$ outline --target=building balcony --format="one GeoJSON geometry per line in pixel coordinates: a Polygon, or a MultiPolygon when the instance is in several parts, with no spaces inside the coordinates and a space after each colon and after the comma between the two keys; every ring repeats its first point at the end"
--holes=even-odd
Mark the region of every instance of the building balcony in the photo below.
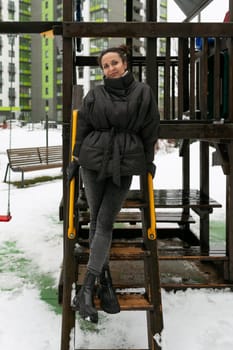
{"type": "Polygon", "coordinates": [[[139,0],[134,0],[133,3],[133,9],[137,11],[141,11],[139,10],[143,8],[143,5],[141,1],[139,0]]]}
{"type": "Polygon", "coordinates": [[[142,22],[143,18],[142,17],[139,13],[135,12],[133,12],[133,21],[140,22],[142,22]]]}
{"type": "Polygon", "coordinates": [[[103,3],[104,4],[100,4],[93,6],[90,7],[90,13],[98,11],[105,9],[107,10],[108,9],[108,5],[103,3]]]}

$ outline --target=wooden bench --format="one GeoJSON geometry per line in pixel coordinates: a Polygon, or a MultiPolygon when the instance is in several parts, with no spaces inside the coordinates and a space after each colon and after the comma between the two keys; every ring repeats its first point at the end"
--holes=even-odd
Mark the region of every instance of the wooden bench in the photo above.
{"type": "Polygon", "coordinates": [[[54,168],[61,167],[63,163],[62,160],[62,148],[61,144],[56,146],[42,147],[20,148],[7,149],[8,162],[4,178],[4,182],[6,182],[8,170],[10,169],[15,172],[21,172],[22,175],[21,180],[21,186],[24,187],[24,172],[34,171],[54,168]]]}

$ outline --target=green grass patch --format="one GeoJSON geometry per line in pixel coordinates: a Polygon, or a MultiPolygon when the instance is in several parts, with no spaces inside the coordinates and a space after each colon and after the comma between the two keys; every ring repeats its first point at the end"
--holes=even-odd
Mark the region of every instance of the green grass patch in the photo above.
{"type": "MultiPolygon", "coordinates": [[[[43,176],[37,177],[30,179],[25,179],[24,182],[24,187],[29,187],[27,186],[33,185],[39,183],[41,183],[51,181],[59,179],[62,179],[63,176],[62,175],[58,175],[56,176],[43,176]]],[[[20,181],[13,181],[9,183],[11,184],[17,187],[17,188],[21,188],[22,186],[22,182],[20,181]]]]}
{"type": "Polygon", "coordinates": [[[0,273],[7,275],[7,279],[5,284],[0,286],[0,290],[12,290],[20,288],[21,285],[31,284],[35,286],[39,289],[41,299],[50,305],[55,312],[59,314],[61,313],[61,307],[58,303],[58,289],[54,280],[49,274],[40,273],[38,266],[34,265],[31,261],[24,256],[24,252],[17,248],[17,242],[13,241],[8,241],[3,243],[0,247],[0,273]],[[16,285],[9,283],[11,279],[17,281],[16,285]]]}

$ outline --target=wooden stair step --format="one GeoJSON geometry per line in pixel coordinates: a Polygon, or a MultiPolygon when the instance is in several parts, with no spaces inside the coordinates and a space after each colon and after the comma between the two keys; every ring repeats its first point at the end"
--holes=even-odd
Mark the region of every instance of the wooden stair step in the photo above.
{"type": "MultiPolygon", "coordinates": [[[[114,227],[113,232],[113,240],[124,239],[128,239],[133,241],[133,240],[138,238],[142,238],[142,228],[137,226],[133,225],[128,226],[127,228],[122,226],[123,227],[114,227]]],[[[78,233],[78,241],[82,246],[82,241],[84,240],[88,240],[89,234],[89,227],[87,226],[83,227],[80,227],[78,233]]]]}
{"type": "Polygon", "coordinates": [[[194,289],[223,289],[228,288],[233,289],[233,284],[231,283],[217,283],[219,282],[213,283],[215,282],[209,283],[165,283],[161,282],[160,286],[167,291],[175,290],[179,290],[194,289]]]}
{"type": "MultiPolygon", "coordinates": [[[[223,206],[221,204],[209,197],[202,194],[199,190],[193,189],[188,190],[178,189],[155,189],[154,192],[155,207],[160,208],[195,208],[206,209],[219,207],[223,206]]],[[[142,202],[142,195],[140,190],[130,190],[128,194],[125,203],[127,208],[127,202],[133,202],[135,201],[142,202]]]]}
{"type": "Polygon", "coordinates": [[[227,256],[215,255],[161,255],[159,257],[159,260],[180,260],[191,260],[210,261],[228,261],[228,257],[227,256]]]}
{"type": "MultiPolygon", "coordinates": [[[[155,207],[160,208],[197,208],[206,209],[213,208],[222,207],[222,205],[213,199],[209,197],[202,194],[200,190],[194,189],[187,190],[179,189],[155,189],[154,192],[155,207]]],[[[128,192],[127,197],[123,204],[123,208],[140,208],[147,207],[147,202],[143,199],[141,190],[137,189],[133,189],[128,192]]],[[[81,194],[78,200],[78,205],[80,210],[87,208],[87,203],[84,191],[81,191],[81,194]]]]}
{"type": "MultiPolygon", "coordinates": [[[[154,307],[147,299],[143,294],[135,293],[118,293],[117,291],[117,297],[120,305],[121,311],[133,311],[152,310],[155,308],[154,307]]],[[[95,298],[95,304],[97,309],[101,311],[100,304],[100,300],[97,298],[95,298]]]]}
{"type": "MultiPolygon", "coordinates": [[[[123,203],[123,208],[143,208],[148,207],[148,205],[146,201],[142,198],[140,190],[139,191],[131,190],[130,190],[127,196],[127,197],[123,203]]],[[[79,209],[80,210],[85,210],[89,207],[88,206],[86,198],[85,193],[82,189],[79,197],[77,201],[77,205],[79,209]]]]}
{"type": "MultiPolygon", "coordinates": [[[[118,237],[113,237],[112,243],[112,247],[116,246],[133,247],[142,247],[143,242],[142,235],[139,236],[141,237],[136,236],[132,238],[118,237]]],[[[89,246],[89,242],[88,238],[86,238],[78,237],[78,243],[79,243],[81,247],[87,247],[89,246]]]]}
{"type": "Polygon", "coordinates": [[[159,260],[186,260],[215,261],[228,261],[228,257],[226,256],[225,249],[221,249],[213,248],[206,252],[202,252],[200,248],[200,246],[192,246],[186,247],[182,246],[180,242],[173,242],[173,245],[170,244],[172,243],[168,241],[166,242],[162,242],[160,247],[158,249],[159,260]]]}
{"type": "MultiPolygon", "coordinates": [[[[92,348],[94,349],[88,348],[75,348],[75,350],[102,350],[104,349],[92,348]]],[[[124,348],[110,349],[109,348],[106,350],[130,350],[129,348],[124,348]]],[[[141,349],[133,348],[132,350],[150,350],[149,348],[145,348],[141,349]]]]}
{"type": "MultiPolygon", "coordinates": [[[[143,260],[146,256],[150,256],[150,252],[146,250],[142,249],[142,247],[134,246],[125,246],[127,247],[121,246],[114,246],[111,248],[110,255],[110,260],[143,260]]],[[[75,249],[75,255],[78,259],[80,263],[84,263],[88,260],[89,252],[89,248],[87,247],[80,247],[75,249]]]]}
{"type": "MultiPolygon", "coordinates": [[[[162,212],[156,211],[156,222],[161,223],[177,223],[181,224],[190,223],[195,223],[195,221],[191,215],[187,215],[181,212],[162,212]]],[[[132,212],[128,211],[121,211],[117,216],[115,222],[118,223],[127,223],[134,224],[138,223],[142,221],[141,213],[136,211],[132,212]]],[[[79,222],[83,224],[88,224],[90,219],[90,216],[88,211],[81,211],[79,214],[79,222]]]]}

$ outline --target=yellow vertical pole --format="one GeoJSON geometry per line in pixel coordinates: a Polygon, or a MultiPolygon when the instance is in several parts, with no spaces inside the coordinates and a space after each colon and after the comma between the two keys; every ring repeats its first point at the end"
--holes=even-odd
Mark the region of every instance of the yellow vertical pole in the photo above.
{"type": "MultiPolygon", "coordinates": [[[[74,210],[75,190],[75,178],[71,178],[73,179],[70,181],[69,190],[69,207],[68,236],[69,239],[74,239],[76,236],[76,229],[74,223],[74,210]]],[[[78,118],[78,112],[77,110],[73,110],[72,115],[72,124],[71,143],[71,150],[72,148],[71,157],[71,162],[73,159],[73,155],[72,155],[76,139],[77,126],[78,118]]]]}
{"type": "Polygon", "coordinates": [[[155,203],[154,198],[153,181],[152,174],[148,173],[148,184],[149,200],[150,218],[150,226],[147,231],[149,241],[150,240],[154,240],[157,238],[156,225],[156,220],[155,203]]]}

